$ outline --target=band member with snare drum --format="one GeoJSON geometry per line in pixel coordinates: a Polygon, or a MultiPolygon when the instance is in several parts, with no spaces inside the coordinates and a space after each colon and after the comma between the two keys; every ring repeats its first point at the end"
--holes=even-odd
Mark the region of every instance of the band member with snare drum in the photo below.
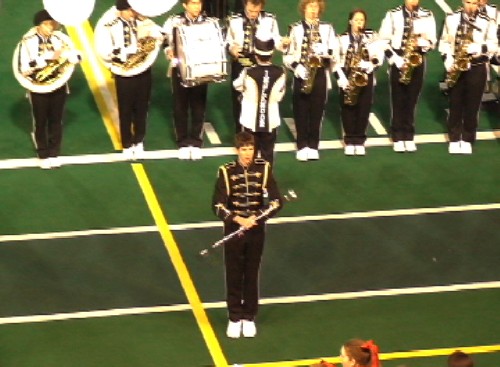
{"type": "Polygon", "coordinates": [[[390,65],[389,72],[392,116],[391,117],[391,134],[393,142],[393,148],[395,152],[413,152],[418,150],[414,140],[416,107],[422,90],[426,65],[426,54],[436,46],[436,25],[433,13],[429,10],[419,6],[419,0],[405,0],[404,4],[388,11],[383,19],[379,34],[380,38],[388,41],[388,47],[386,51],[386,56],[390,65]]]}
{"type": "Polygon", "coordinates": [[[176,140],[179,150],[179,159],[184,160],[198,160],[202,158],[202,153],[201,149],[203,141],[203,125],[205,117],[208,87],[207,83],[202,83],[191,86],[184,85],[183,80],[180,74],[180,69],[177,51],[179,46],[176,37],[177,27],[184,25],[190,25],[203,23],[209,21],[216,21],[216,19],[206,17],[202,12],[203,0],[181,0],[185,11],[179,14],[169,17],[162,28],[166,36],[167,47],[165,49],[165,53],[167,58],[170,62],[168,74],[171,78],[172,92],[173,96],[172,101],[172,105],[174,113],[174,123],[176,135],[176,140]],[[191,118],[191,124],[189,124],[189,115],[191,118]]]}
{"type": "Polygon", "coordinates": [[[240,123],[244,130],[253,134],[255,138],[255,153],[261,158],[266,159],[273,167],[274,159],[274,148],[277,137],[277,132],[281,121],[279,110],[279,103],[282,99],[286,90],[286,73],[284,68],[272,64],[271,60],[274,47],[274,40],[267,35],[263,35],[260,39],[259,33],[254,40],[256,65],[243,69],[239,77],[233,83],[234,88],[242,93],[242,106],[240,119],[240,123]]]}
{"type": "Polygon", "coordinates": [[[478,11],[479,0],[462,0],[463,7],[446,17],[439,48],[444,60],[444,65],[447,73],[445,81],[449,89],[449,112],[447,124],[448,128],[449,154],[472,154],[472,145],[475,141],[481,102],[487,79],[488,60],[497,49],[498,43],[496,32],[496,26],[493,20],[478,11]]]}
{"type": "Polygon", "coordinates": [[[96,26],[95,33],[95,42],[97,51],[103,62],[113,73],[116,88],[120,126],[121,143],[124,158],[128,160],[142,158],[144,154],[144,145],[151,94],[152,84],[152,76],[151,67],[156,58],[163,39],[161,28],[151,20],[140,15],[131,7],[127,0],[116,0],[116,6],[107,11],[100,19],[96,26]]]}
{"type": "Polygon", "coordinates": [[[340,36],[340,64],[348,82],[347,88],[340,90],[340,97],[341,115],[344,132],[344,155],[365,155],[366,151],[364,145],[367,137],[366,132],[369,121],[369,116],[373,101],[375,81],[374,71],[380,66],[384,56],[384,42],[378,41],[376,32],[366,28],[367,14],[363,9],[355,9],[349,14],[347,31],[340,36]]]}
{"type": "Polygon", "coordinates": [[[329,23],[320,21],[320,17],[325,11],[325,0],[300,0],[298,7],[303,19],[290,26],[290,45],[288,51],[284,57],[284,64],[294,73],[293,86],[293,112],[296,126],[297,138],[297,149],[296,158],[300,161],[315,160],[319,159],[319,145],[321,128],[328,96],[328,91],[331,87],[330,74],[339,58],[339,44],[333,26],[329,23]]]}
{"type": "Polygon", "coordinates": [[[239,338],[242,333],[244,337],[255,337],[257,332],[255,322],[258,310],[259,288],[259,270],[264,247],[266,224],[267,219],[275,215],[282,207],[281,197],[269,163],[261,158],[254,158],[254,136],[247,132],[238,132],[235,138],[235,146],[239,157],[234,161],[223,165],[219,169],[212,202],[214,212],[224,223],[224,234],[228,235],[238,230],[242,227],[247,228],[241,236],[235,236],[224,245],[224,251],[226,290],[226,298],[229,320],[227,330],[227,336],[231,338],[239,338]],[[270,212],[267,217],[257,220],[255,219],[266,211],[270,212]]]}
{"type": "MultiPolygon", "coordinates": [[[[226,43],[228,52],[232,58],[231,67],[231,81],[233,82],[240,74],[244,67],[252,66],[256,64],[254,43],[256,34],[259,33],[271,34],[275,44],[275,48],[282,51],[289,45],[289,38],[280,36],[278,24],[275,15],[264,11],[266,0],[242,0],[244,5],[243,12],[234,14],[228,17],[226,43]]],[[[241,111],[241,94],[237,89],[232,89],[232,96],[233,114],[236,132],[241,131],[240,119],[241,111]]]]}
{"type": "Polygon", "coordinates": [[[29,30],[23,37],[16,48],[13,61],[14,73],[19,82],[29,91],[29,99],[31,104],[33,120],[33,136],[39,160],[40,168],[45,169],[61,167],[61,161],[59,157],[63,133],[63,117],[67,95],[69,91],[67,83],[74,70],[74,65],[80,62],[81,57],[68,36],[58,30],[59,25],[46,10],[41,10],[35,14],[33,21],[34,27],[29,30]]]}

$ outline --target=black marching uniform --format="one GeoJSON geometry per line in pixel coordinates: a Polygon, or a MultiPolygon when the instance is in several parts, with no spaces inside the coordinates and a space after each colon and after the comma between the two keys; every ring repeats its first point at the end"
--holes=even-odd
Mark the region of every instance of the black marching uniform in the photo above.
{"type": "MultiPolygon", "coordinates": [[[[318,151],[322,123],[328,98],[328,90],[332,88],[330,75],[339,57],[339,46],[335,31],[330,23],[320,21],[317,27],[303,20],[290,25],[290,35],[291,43],[284,57],[284,63],[295,75],[293,81],[293,112],[296,126],[297,138],[297,150],[300,151],[306,147],[318,151]],[[307,68],[309,56],[318,56],[322,64],[316,68],[311,93],[304,93],[302,89],[307,80],[312,75],[302,75],[306,78],[299,77],[296,72],[297,68],[307,68]]],[[[312,73],[308,70],[308,74],[312,73]]]]}
{"type": "Polygon", "coordinates": [[[462,8],[446,17],[440,43],[439,50],[443,56],[446,65],[448,59],[451,66],[459,55],[465,55],[469,59],[469,69],[460,73],[456,82],[449,90],[448,136],[450,143],[463,141],[470,144],[475,143],[481,102],[487,79],[488,61],[498,47],[495,22],[484,14],[479,12],[472,17],[468,17],[462,8]],[[472,35],[472,42],[478,45],[479,53],[470,55],[469,51],[470,44],[463,46],[463,41],[472,35]]]}
{"type": "Polygon", "coordinates": [[[376,41],[378,36],[372,29],[365,29],[362,34],[356,35],[351,32],[346,32],[340,35],[340,64],[344,73],[349,81],[353,78],[352,74],[357,72],[365,75],[366,79],[366,86],[357,88],[357,97],[352,101],[346,97],[346,90],[340,89],[341,118],[344,131],[344,142],[347,147],[349,145],[360,146],[364,145],[367,137],[366,132],[368,126],[370,113],[373,102],[375,79],[374,71],[380,66],[384,55],[384,50],[382,44],[376,41]],[[360,61],[358,65],[353,64],[356,61],[360,61]]]}
{"type": "MultiPolygon", "coordinates": [[[[226,45],[228,52],[231,47],[235,45],[242,47],[240,53],[242,56],[238,58],[232,58],[231,63],[231,82],[238,78],[243,68],[252,66],[256,64],[255,53],[255,34],[260,33],[268,35],[272,35],[276,49],[282,50],[281,38],[277,21],[275,15],[269,12],[261,11],[258,18],[253,21],[246,16],[244,10],[243,12],[231,15],[227,19],[227,24],[226,45]]],[[[235,124],[235,129],[237,133],[242,130],[239,119],[241,114],[241,92],[232,87],[232,96],[233,116],[235,124]]]]}
{"type": "MultiPolygon", "coordinates": [[[[208,84],[204,83],[192,86],[185,86],[182,79],[179,68],[171,60],[169,73],[171,77],[172,92],[173,96],[172,103],[174,114],[174,123],[176,135],[176,141],[179,148],[192,147],[201,148],[203,141],[203,125],[205,117],[207,98],[208,84]],[[189,115],[191,115],[191,129],[189,126],[189,115]]],[[[188,25],[200,23],[207,21],[214,21],[216,18],[208,18],[204,14],[200,14],[196,19],[190,19],[187,14],[185,12],[172,16],[167,19],[163,27],[163,31],[166,36],[167,47],[166,52],[170,49],[173,50],[174,57],[177,57],[177,52],[176,27],[182,25],[188,25]]]]}
{"type": "Polygon", "coordinates": [[[422,89],[426,67],[426,53],[436,46],[436,24],[434,16],[430,10],[420,7],[416,11],[410,12],[405,6],[401,5],[387,12],[382,22],[379,34],[381,39],[385,40],[389,43],[389,47],[386,51],[386,56],[390,65],[389,72],[392,114],[391,119],[391,133],[393,142],[406,141],[413,141],[415,133],[415,118],[416,108],[422,89]],[[422,64],[414,67],[410,82],[406,84],[400,82],[401,71],[396,62],[404,57],[405,50],[408,45],[408,39],[412,33],[420,39],[424,34],[427,41],[422,45],[415,45],[414,51],[422,56],[422,64]]]}
{"type": "Polygon", "coordinates": [[[243,167],[238,160],[225,164],[219,168],[218,175],[213,196],[213,211],[224,223],[224,234],[227,235],[239,229],[239,225],[232,220],[237,216],[243,217],[258,216],[272,205],[275,207],[267,217],[260,220],[257,225],[245,231],[242,236],[232,238],[224,246],[225,269],[227,305],[229,314],[229,319],[234,322],[245,320],[253,321],[257,314],[259,294],[259,272],[265,237],[265,223],[267,219],[275,215],[282,207],[281,197],[269,163],[261,159],[256,159],[247,167],[243,167]]]}

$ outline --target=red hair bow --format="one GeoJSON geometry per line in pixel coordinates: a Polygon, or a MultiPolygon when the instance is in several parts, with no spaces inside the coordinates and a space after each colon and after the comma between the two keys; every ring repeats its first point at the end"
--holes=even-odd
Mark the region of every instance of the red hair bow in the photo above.
{"type": "Polygon", "coordinates": [[[362,348],[366,348],[370,350],[371,354],[371,366],[374,367],[380,367],[379,354],[379,347],[372,341],[374,340],[369,340],[362,345],[362,348]]]}

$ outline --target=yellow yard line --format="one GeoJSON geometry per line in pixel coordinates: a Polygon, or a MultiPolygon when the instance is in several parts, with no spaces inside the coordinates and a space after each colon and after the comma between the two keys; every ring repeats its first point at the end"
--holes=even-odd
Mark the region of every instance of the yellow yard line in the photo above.
{"type": "MultiPolygon", "coordinates": [[[[402,352],[380,353],[380,359],[383,360],[406,359],[431,357],[446,356],[457,350],[460,350],[466,353],[471,354],[491,353],[500,352],[500,345],[488,345],[486,346],[479,346],[463,347],[447,348],[420,350],[402,352]]],[[[319,362],[320,358],[315,359],[272,362],[265,363],[245,364],[241,366],[248,367],[279,367],[302,366],[309,366],[312,364],[319,362]]],[[[340,363],[340,357],[325,357],[323,359],[331,363],[340,363]]]]}
{"type": "Polygon", "coordinates": [[[201,302],[201,301],[191,277],[167,222],[166,218],[161,208],[152,186],[142,164],[134,163],[132,166],[145,198],[159,231],[181,283],[202,334],[204,338],[209,351],[216,366],[228,366],[227,362],[220,345],[201,302]]]}
{"type": "Polygon", "coordinates": [[[122,149],[119,131],[119,125],[116,101],[116,94],[114,88],[114,84],[110,73],[102,64],[98,59],[93,47],[93,32],[89,22],[87,20],[82,26],[72,27],[66,27],[68,34],[75,44],[76,48],[82,52],[82,60],[81,65],[90,89],[93,95],[103,120],[104,124],[115,150],[120,150],[122,149]]]}

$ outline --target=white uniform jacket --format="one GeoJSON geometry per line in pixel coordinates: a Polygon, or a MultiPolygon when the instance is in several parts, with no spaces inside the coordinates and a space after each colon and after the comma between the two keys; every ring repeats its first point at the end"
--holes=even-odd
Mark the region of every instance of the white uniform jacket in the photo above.
{"type": "MultiPolygon", "coordinates": [[[[256,21],[257,25],[256,34],[269,35],[274,40],[275,48],[280,51],[283,51],[282,41],[282,37],[280,36],[278,24],[275,15],[269,12],[261,11],[256,21]]],[[[245,31],[244,27],[245,15],[240,13],[228,16],[228,22],[226,38],[225,42],[227,47],[230,48],[235,45],[243,47],[245,36],[245,31]]],[[[250,44],[250,53],[254,53],[253,46],[253,41],[250,44]]]]}
{"type": "MultiPolygon", "coordinates": [[[[481,45],[481,55],[474,55],[474,59],[481,59],[485,61],[492,57],[497,50],[498,45],[498,41],[496,33],[496,26],[495,22],[484,14],[478,13],[474,22],[475,27],[472,34],[473,42],[481,45]]],[[[439,49],[440,53],[444,56],[453,56],[455,52],[455,47],[456,35],[462,19],[462,9],[460,9],[446,17],[442,35],[440,40],[439,49]]]]}
{"type": "MultiPolygon", "coordinates": [[[[393,62],[392,57],[396,52],[396,50],[401,50],[405,27],[405,16],[404,12],[408,12],[405,6],[401,5],[388,11],[383,19],[379,33],[380,40],[385,40],[387,43],[386,57],[391,65],[393,62]]],[[[421,7],[419,7],[415,15],[413,22],[413,32],[428,41],[428,45],[420,47],[422,53],[425,53],[435,48],[437,43],[436,28],[436,22],[432,11],[421,7]]]]}
{"type": "MultiPolygon", "coordinates": [[[[386,43],[379,39],[377,32],[370,29],[366,29],[363,34],[361,44],[365,47],[368,52],[369,59],[373,64],[374,68],[375,67],[381,66],[383,62],[385,47],[386,43]]],[[[345,63],[348,50],[351,43],[351,39],[349,33],[345,32],[339,36],[339,60],[340,67],[346,67],[345,63]]]]}
{"type": "MultiPolygon", "coordinates": [[[[331,89],[332,84],[331,83],[330,73],[336,71],[339,58],[339,41],[332,24],[325,22],[320,22],[319,27],[319,32],[321,40],[321,46],[330,61],[329,68],[325,68],[325,72],[327,75],[327,88],[331,89]]],[[[303,63],[303,58],[304,56],[302,48],[304,37],[304,21],[298,21],[290,26],[290,36],[291,42],[289,47],[283,58],[284,65],[292,71],[298,66],[296,65],[303,63]]]]}

